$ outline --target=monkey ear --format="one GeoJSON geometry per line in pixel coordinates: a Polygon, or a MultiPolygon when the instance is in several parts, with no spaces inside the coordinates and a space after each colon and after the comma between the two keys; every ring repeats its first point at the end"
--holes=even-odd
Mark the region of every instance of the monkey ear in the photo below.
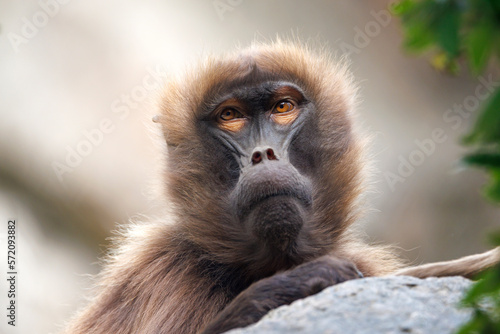
{"type": "MultiPolygon", "coordinates": [[[[165,141],[167,145],[167,149],[174,147],[174,148],[177,147],[177,144],[173,144],[168,141],[168,137],[166,133],[164,133],[164,135],[165,141]]],[[[161,121],[162,115],[154,115],[152,118],[152,122],[157,123],[161,123],[161,121]]]]}

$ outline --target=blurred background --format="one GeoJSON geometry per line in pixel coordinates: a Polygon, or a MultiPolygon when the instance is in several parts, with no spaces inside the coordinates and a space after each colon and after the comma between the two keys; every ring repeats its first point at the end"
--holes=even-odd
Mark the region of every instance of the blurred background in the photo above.
{"type": "MultiPolygon", "coordinates": [[[[1,0],[0,5],[0,189],[1,250],[6,253],[7,220],[13,218],[17,220],[18,316],[16,329],[7,325],[4,314],[0,326],[1,333],[56,333],[82,304],[91,282],[88,275],[100,271],[96,260],[105,253],[109,237],[117,226],[137,217],[161,215],[161,181],[158,174],[164,161],[156,127],[150,118],[155,114],[159,88],[168,77],[205,52],[220,53],[247,45],[253,40],[269,40],[278,36],[297,36],[316,45],[325,45],[338,54],[348,53],[356,79],[360,84],[359,123],[372,136],[370,152],[374,160],[373,186],[367,196],[367,214],[361,224],[369,241],[395,243],[403,257],[414,263],[449,259],[488,249],[485,235],[500,224],[500,210],[482,198],[480,191],[486,177],[481,171],[464,167],[458,162],[466,150],[459,145],[460,138],[471,128],[478,106],[498,84],[495,74],[483,76],[481,80],[469,76],[465,70],[457,78],[436,72],[424,58],[405,55],[401,48],[401,32],[398,20],[389,15],[387,1],[259,1],[237,0],[196,1],[40,0],[10,1],[1,0]]],[[[0,280],[1,310],[7,305],[5,278],[0,280]]],[[[7,263],[1,260],[2,278],[7,274],[7,263]]]]}

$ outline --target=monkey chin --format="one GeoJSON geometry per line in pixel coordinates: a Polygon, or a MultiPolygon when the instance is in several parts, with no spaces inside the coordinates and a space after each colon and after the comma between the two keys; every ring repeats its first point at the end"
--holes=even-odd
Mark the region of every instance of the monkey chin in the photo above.
{"type": "Polygon", "coordinates": [[[298,199],[292,196],[286,195],[276,195],[263,199],[254,205],[251,211],[245,220],[245,225],[259,241],[272,251],[277,251],[284,252],[294,246],[298,236],[305,222],[307,213],[303,203],[298,199]]]}

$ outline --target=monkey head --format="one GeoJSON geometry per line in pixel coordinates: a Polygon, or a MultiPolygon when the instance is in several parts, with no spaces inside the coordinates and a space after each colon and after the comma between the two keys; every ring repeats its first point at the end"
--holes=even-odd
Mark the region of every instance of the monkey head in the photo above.
{"type": "Polygon", "coordinates": [[[165,89],[160,119],[168,149],[168,162],[166,174],[167,192],[181,221],[190,222],[179,227],[192,241],[220,259],[240,253],[242,258],[252,258],[261,261],[267,257],[287,258],[290,263],[313,254],[317,255],[328,251],[332,241],[341,236],[355,216],[355,201],[360,191],[360,143],[352,129],[352,113],[355,89],[350,75],[345,66],[333,61],[325,54],[316,54],[292,43],[277,42],[273,45],[255,45],[245,50],[222,58],[209,58],[181,80],[172,79],[165,89]]]}

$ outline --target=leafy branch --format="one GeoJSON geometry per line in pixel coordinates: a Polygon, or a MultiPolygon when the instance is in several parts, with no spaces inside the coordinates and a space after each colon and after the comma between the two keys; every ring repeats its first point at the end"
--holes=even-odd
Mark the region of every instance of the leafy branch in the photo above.
{"type": "MultiPolygon", "coordinates": [[[[403,45],[406,50],[413,53],[431,52],[431,63],[436,69],[456,74],[460,71],[461,60],[466,60],[473,75],[479,75],[489,66],[497,66],[500,55],[500,0],[401,0],[393,5],[391,11],[401,19],[404,38],[403,45]]],[[[486,197],[496,203],[500,202],[500,89],[496,89],[490,98],[485,102],[472,130],[462,140],[463,144],[471,147],[471,153],[464,157],[464,162],[485,169],[491,178],[484,190],[486,197]]],[[[479,282],[474,285],[463,300],[464,305],[474,308],[473,318],[459,330],[459,334],[474,333],[500,333],[500,265],[485,274],[479,282]],[[488,305],[487,311],[479,305],[487,299],[488,305]]],[[[494,237],[494,244],[500,245],[500,234],[494,237]]]]}

